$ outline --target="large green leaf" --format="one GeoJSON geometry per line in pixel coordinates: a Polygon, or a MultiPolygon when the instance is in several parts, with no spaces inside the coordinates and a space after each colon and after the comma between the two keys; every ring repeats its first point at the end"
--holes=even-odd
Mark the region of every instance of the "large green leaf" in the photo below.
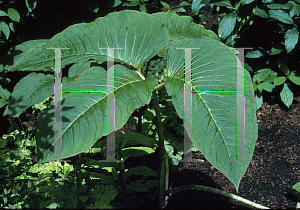
{"type": "MultiPolygon", "coordinates": [[[[80,89],[91,90],[104,90],[103,92],[93,93],[73,92],[67,93],[63,93],[62,98],[62,158],[73,156],[91,148],[100,137],[107,135],[106,126],[107,95],[106,91],[107,77],[107,71],[100,67],[93,67],[84,71],[71,81],[70,78],[63,83],[63,91],[80,90],[80,89]]],[[[146,80],[142,80],[137,73],[121,65],[115,65],[115,130],[120,129],[126,122],[134,110],[150,102],[152,89],[157,85],[157,80],[152,76],[146,78],[146,80]]],[[[54,109],[53,104],[42,111],[37,124],[36,131],[36,135],[39,161],[41,162],[54,160],[54,133],[53,129],[54,125],[54,109]]]]}
{"type": "Polygon", "coordinates": [[[196,148],[200,150],[208,160],[230,180],[231,180],[238,190],[239,183],[251,159],[257,137],[257,129],[254,96],[252,82],[249,74],[246,70],[245,77],[244,90],[246,107],[245,114],[245,159],[249,162],[230,162],[230,160],[236,160],[236,133],[237,109],[236,104],[237,92],[237,58],[231,50],[227,46],[216,40],[204,37],[196,39],[186,39],[176,43],[168,52],[167,61],[167,75],[165,79],[166,90],[173,99],[173,103],[180,118],[184,119],[184,64],[185,50],[175,48],[194,48],[199,47],[200,49],[193,49],[191,54],[192,64],[192,90],[197,92],[192,92],[192,141],[196,148]],[[203,92],[208,89],[211,92],[203,92]]]}
{"type": "Polygon", "coordinates": [[[74,63],[81,64],[91,59],[93,59],[101,63],[107,60],[107,50],[98,48],[123,48],[114,51],[114,59],[132,66],[137,69],[142,67],[144,63],[154,56],[161,52],[168,42],[168,32],[161,22],[155,17],[149,14],[141,12],[128,10],[109,14],[105,17],[101,17],[90,23],[84,23],[72,25],[62,32],[56,35],[47,42],[34,48],[23,56],[9,71],[22,70],[53,70],[55,55],[53,49],[46,48],[71,48],[69,49],[62,49],[61,57],[62,63],[62,68],[69,64],[74,63]]]}

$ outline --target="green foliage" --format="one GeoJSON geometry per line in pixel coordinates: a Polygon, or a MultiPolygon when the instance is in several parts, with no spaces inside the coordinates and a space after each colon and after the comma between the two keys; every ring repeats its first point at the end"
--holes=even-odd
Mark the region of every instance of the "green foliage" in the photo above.
{"type": "Polygon", "coordinates": [[[294,1],[282,2],[245,0],[237,1],[230,0],[214,2],[197,0],[193,0],[192,6],[192,10],[195,15],[201,16],[200,9],[208,4],[216,10],[219,24],[217,29],[219,36],[225,44],[235,48],[250,47],[255,49],[246,51],[245,55],[247,64],[246,68],[249,70],[249,65],[254,70],[250,73],[253,78],[253,85],[255,89],[256,107],[257,111],[261,107],[263,100],[262,91],[281,93],[280,97],[284,104],[288,107],[292,104],[293,98],[293,91],[290,86],[291,82],[300,86],[300,76],[297,70],[298,64],[294,61],[298,59],[299,47],[299,34],[298,30],[300,9],[300,5],[298,1],[294,1]],[[267,41],[261,42],[262,37],[268,37],[267,41]],[[265,69],[270,69],[269,75],[265,75],[266,73],[265,69]],[[286,71],[292,67],[293,71],[286,71]],[[258,47],[257,43],[261,44],[258,47]]]}
{"type": "Polygon", "coordinates": [[[106,186],[98,184],[98,185],[95,186],[94,189],[93,193],[95,193],[95,195],[92,200],[93,203],[95,203],[95,204],[91,204],[86,207],[86,209],[112,209],[114,208],[110,205],[110,201],[114,199],[116,196],[118,192],[112,185],[106,185],[106,186]]]}
{"type": "MultiPolygon", "coordinates": [[[[22,7],[19,5],[25,2],[19,1],[19,2],[15,0],[10,0],[8,1],[0,1],[0,46],[1,48],[10,44],[11,40],[12,34],[17,32],[17,27],[18,23],[24,23],[22,18],[21,17],[26,15],[27,16],[31,14],[36,5],[37,1],[25,0],[26,6],[28,9],[28,11],[24,11],[20,9],[22,7]]],[[[3,52],[1,51],[0,51],[1,54],[3,52]]]]}
{"type": "MultiPolygon", "coordinates": [[[[125,169],[123,162],[119,164],[109,163],[102,164],[92,158],[95,154],[105,157],[105,141],[100,141],[92,148],[84,153],[71,165],[66,162],[63,164],[59,162],[51,162],[37,165],[33,163],[32,153],[35,149],[35,139],[30,140],[26,139],[19,130],[14,124],[9,130],[15,130],[9,134],[3,136],[0,140],[1,152],[0,156],[1,174],[1,180],[0,185],[3,190],[0,194],[0,207],[5,208],[83,208],[85,202],[90,204],[85,208],[100,209],[107,208],[111,209],[113,208],[110,204],[121,190],[119,182],[126,182],[126,191],[134,197],[134,192],[150,192],[149,189],[156,185],[158,181],[149,181],[145,183],[140,181],[131,181],[130,177],[141,176],[139,177],[152,176],[157,177],[157,173],[149,168],[142,166],[125,169]],[[109,174],[89,172],[93,168],[100,170],[106,170],[109,174]],[[16,148],[7,148],[7,142],[12,142],[16,148]],[[86,192],[85,186],[87,184],[92,187],[90,192],[86,192]],[[82,159],[86,163],[84,167],[80,164],[82,159]],[[120,170],[125,171],[122,177],[120,170]],[[32,149],[26,149],[26,146],[32,149]]],[[[135,149],[142,148],[145,152],[147,147],[132,147],[133,145],[148,146],[155,149],[156,141],[137,133],[117,134],[116,139],[122,148],[117,147],[117,156],[123,160],[129,158],[134,151],[127,152],[128,149],[135,149]]],[[[122,202],[114,202],[114,205],[122,206],[122,202]]],[[[154,153],[154,149],[151,153],[147,152],[141,155],[154,153]]],[[[152,199],[155,199],[153,194],[152,199]]],[[[142,203],[135,203],[137,205],[142,203]]]]}
{"type": "Polygon", "coordinates": [[[186,12],[186,10],[182,7],[180,7],[181,6],[189,6],[190,4],[188,2],[184,1],[180,4],[179,7],[173,8],[170,8],[172,7],[168,4],[162,1],[161,0],[161,4],[168,10],[166,11],[170,11],[170,13],[182,12],[186,12]]]}
{"type": "MultiPolygon", "coordinates": [[[[116,160],[121,160],[121,163],[113,162],[102,162],[100,161],[106,158],[106,138],[100,138],[93,147],[87,151],[83,153],[82,158],[86,161],[83,169],[90,172],[90,177],[94,183],[108,184],[117,189],[122,199],[114,200],[113,205],[115,208],[120,207],[124,208],[124,204],[128,202],[128,207],[132,208],[137,207],[146,201],[142,197],[152,200],[155,198],[155,185],[157,184],[157,180],[152,179],[157,177],[157,172],[145,166],[140,166],[128,168],[125,167],[126,160],[131,157],[137,157],[147,155],[154,153],[158,142],[154,139],[138,133],[128,133],[124,134],[120,133],[115,133],[115,141],[116,160]],[[139,198],[139,202],[129,202],[139,198]],[[141,196],[141,193],[148,193],[146,194],[141,196]],[[97,173],[93,171],[97,169],[97,173]]],[[[94,205],[90,205],[86,208],[99,208],[99,199],[94,196],[91,201],[98,201],[94,205]]],[[[105,191],[98,189],[100,197],[105,191]]],[[[102,200],[109,199],[104,196],[102,200]]],[[[107,206],[105,202],[101,204],[107,206]]],[[[114,190],[111,195],[114,196],[114,190]]]]}
{"type": "Polygon", "coordinates": [[[175,13],[186,12],[186,10],[184,7],[190,6],[192,0],[185,1],[181,1],[180,5],[172,6],[164,1],[156,0],[151,0],[153,1],[147,0],[117,0],[110,3],[108,3],[108,8],[112,8],[117,9],[117,8],[128,9],[132,9],[139,10],[146,13],[160,12],[162,7],[165,8],[162,10],[166,11],[170,11],[168,12],[175,13]]]}
{"type": "MultiPolygon", "coordinates": [[[[0,195],[0,207],[5,208],[83,208],[83,203],[88,201],[91,196],[85,192],[84,184],[86,184],[84,179],[89,180],[89,176],[87,176],[74,170],[73,165],[69,165],[68,163],[61,164],[60,162],[51,162],[39,165],[33,162],[35,146],[35,139],[30,140],[25,136],[24,132],[19,130],[16,124],[13,124],[9,129],[10,133],[0,138],[1,153],[0,154],[0,163],[1,179],[0,184],[1,188],[0,195]],[[12,148],[8,147],[8,143],[13,143],[14,147],[12,148]]],[[[116,194],[116,189],[112,195],[108,194],[104,196],[112,196],[103,201],[102,205],[98,198],[97,206],[103,205],[109,207],[109,201],[114,199],[113,195],[116,194]]],[[[98,197],[104,195],[96,190],[93,194],[98,197]]],[[[90,200],[89,203],[94,203],[97,201],[90,200]]],[[[101,185],[106,189],[106,185],[101,185]]]]}
{"type": "Polygon", "coordinates": [[[156,58],[158,59],[154,59],[147,63],[148,64],[142,67],[142,72],[145,76],[152,75],[154,75],[158,80],[160,84],[162,82],[164,77],[166,74],[166,60],[163,58],[156,58]]]}

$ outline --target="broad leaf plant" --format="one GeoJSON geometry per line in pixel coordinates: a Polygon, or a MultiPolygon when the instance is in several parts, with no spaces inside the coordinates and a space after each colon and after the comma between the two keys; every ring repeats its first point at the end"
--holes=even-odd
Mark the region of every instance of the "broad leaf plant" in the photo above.
{"type": "MultiPolygon", "coordinates": [[[[118,12],[111,13],[90,23],[82,23],[73,25],[49,39],[27,41],[13,48],[8,54],[13,60],[8,60],[4,67],[8,71],[45,71],[39,73],[34,72],[20,80],[7,100],[7,105],[4,115],[9,114],[10,118],[18,116],[26,109],[37,104],[54,95],[54,76],[55,48],[70,48],[61,50],[61,67],[64,71],[66,66],[72,64],[81,66],[81,68],[70,68],[67,76],[62,77],[62,147],[62,159],[67,158],[84,152],[92,147],[98,139],[108,134],[106,128],[107,92],[107,73],[106,69],[98,65],[107,62],[108,50],[103,48],[119,48],[114,50],[114,62],[115,130],[121,129],[134,111],[149,103],[153,95],[157,102],[156,90],[165,87],[180,118],[184,120],[185,68],[185,50],[177,48],[199,48],[191,50],[192,80],[192,127],[191,140],[195,147],[203,153],[207,160],[233,183],[238,191],[240,181],[245,172],[253,153],[257,136],[256,112],[252,81],[248,72],[244,72],[244,83],[245,111],[244,115],[245,129],[245,161],[230,161],[236,160],[237,106],[236,92],[229,93],[225,90],[237,90],[237,66],[242,64],[230,48],[221,42],[216,34],[193,22],[191,17],[180,16],[170,12],[150,14],[131,10],[125,10],[118,12]],[[153,75],[149,75],[145,78],[140,69],[152,58],[158,55],[166,59],[166,66],[165,75],[161,83],[153,75]],[[73,92],[65,93],[69,90],[104,90],[96,93],[73,92]]],[[[36,137],[39,163],[54,161],[54,100],[52,104],[43,110],[38,119],[35,136],[36,137]]],[[[159,109],[156,108],[157,116],[159,121],[159,109]]],[[[7,94],[3,94],[5,99],[7,94]]]]}

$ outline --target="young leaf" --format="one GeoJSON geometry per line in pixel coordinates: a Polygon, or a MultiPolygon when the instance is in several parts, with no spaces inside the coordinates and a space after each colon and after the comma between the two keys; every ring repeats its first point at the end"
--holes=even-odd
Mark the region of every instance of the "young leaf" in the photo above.
{"type": "Polygon", "coordinates": [[[263,54],[258,50],[250,50],[252,51],[248,51],[245,57],[248,58],[258,58],[263,56],[263,54]]]}
{"type": "MultiPolygon", "coordinates": [[[[205,6],[205,3],[202,3],[205,1],[201,0],[193,0],[191,7],[192,11],[192,12],[194,15],[198,15],[201,8],[205,6]]],[[[211,0],[208,0],[208,4],[209,2],[211,0]]]]}
{"type": "Polygon", "coordinates": [[[268,13],[263,9],[261,9],[257,6],[256,5],[254,15],[256,15],[260,17],[268,19],[269,17],[268,13]]]}
{"type": "Polygon", "coordinates": [[[9,15],[5,12],[1,10],[0,11],[0,17],[4,16],[8,16],[9,15]]]}
{"type": "Polygon", "coordinates": [[[277,86],[282,84],[286,81],[286,77],[282,76],[283,77],[279,77],[274,80],[274,85],[277,86]]]}
{"type": "Polygon", "coordinates": [[[216,5],[219,6],[223,6],[227,8],[228,9],[234,9],[234,8],[229,0],[223,0],[221,1],[214,1],[207,3],[204,2],[206,1],[202,1],[203,4],[210,4],[212,6],[216,5]]]}
{"type": "Polygon", "coordinates": [[[279,73],[272,71],[271,71],[270,75],[267,75],[269,76],[262,81],[267,82],[271,82],[269,83],[275,82],[273,81],[277,78],[277,74],[279,73]]]}
{"type": "Polygon", "coordinates": [[[166,9],[171,10],[170,5],[162,1],[160,2],[166,9]]]}
{"type": "Polygon", "coordinates": [[[258,86],[258,89],[260,90],[264,89],[263,90],[269,91],[267,92],[272,92],[272,90],[273,90],[275,86],[272,84],[268,82],[262,82],[264,83],[260,83],[258,86]]]}
{"type": "Polygon", "coordinates": [[[192,4],[188,3],[190,2],[184,1],[180,3],[180,6],[190,6],[192,4]]]}
{"type": "Polygon", "coordinates": [[[11,20],[18,22],[20,21],[20,14],[16,10],[12,8],[8,8],[8,9],[7,13],[11,20]]]}
{"type": "Polygon", "coordinates": [[[293,93],[289,88],[285,82],[284,85],[280,93],[280,96],[283,103],[289,108],[293,101],[293,93]]]}
{"type": "Polygon", "coordinates": [[[284,39],[285,37],[285,42],[286,52],[289,53],[293,50],[298,42],[299,37],[299,33],[297,29],[295,28],[293,29],[289,29],[285,34],[284,39]]]}
{"type": "Polygon", "coordinates": [[[0,87],[0,97],[3,99],[8,100],[10,95],[12,94],[6,89],[1,86],[0,87]]]}
{"type": "Polygon", "coordinates": [[[256,108],[256,112],[262,105],[263,101],[263,97],[259,94],[259,97],[256,93],[255,96],[256,108]]]}
{"type": "Polygon", "coordinates": [[[9,27],[5,22],[1,21],[0,24],[0,33],[2,31],[6,37],[6,39],[8,39],[10,34],[10,30],[9,27]]]}
{"type": "Polygon", "coordinates": [[[145,12],[147,12],[147,8],[144,6],[146,5],[140,4],[140,11],[147,13],[145,12]]]}
{"type": "Polygon", "coordinates": [[[177,8],[175,9],[169,12],[171,12],[172,13],[181,12],[185,12],[187,11],[183,8],[177,8]]]}
{"type": "Polygon", "coordinates": [[[258,80],[259,82],[263,81],[268,77],[271,72],[271,69],[267,68],[259,70],[258,76],[258,80]]]}
{"type": "Polygon", "coordinates": [[[281,10],[269,10],[270,17],[282,22],[288,24],[294,24],[293,20],[288,14],[281,10]]]}
{"type": "Polygon", "coordinates": [[[224,16],[221,21],[219,27],[218,32],[220,36],[224,39],[225,39],[232,33],[236,23],[236,19],[237,15],[235,11],[232,11],[232,12],[224,16]]]}
{"type": "Polygon", "coordinates": [[[291,72],[290,76],[289,74],[287,78],[293,82],[295,84],[299,85],[300,87],[300,77],[295,75],[295,72],[297,71],[292,71],[294,72],[291,72]]]}

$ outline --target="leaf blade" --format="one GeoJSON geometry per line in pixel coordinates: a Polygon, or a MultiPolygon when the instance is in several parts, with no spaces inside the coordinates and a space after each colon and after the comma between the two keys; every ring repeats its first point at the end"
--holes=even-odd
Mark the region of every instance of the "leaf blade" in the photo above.
{"type": "MultiPolygon", "coordinates": [[[[181,119],[184,119],[184,51],[175,49],[184,46],[199,47],[199,50],[192,50],[192,84],[194,92],[192,94],[192,141],[196,148],[200,150],[208,160],[230,180],[235,185],[237,190],[241,178],[245,172],[249,162],[228,162],[236,157],[235,135],[231,134],[236,132],[236,94],[230,93],[230,89],[236,92],[237,73],[236,72],[237,58],[229,48],[218,41],[203,37],[198,39],[183,40],[174,45],[168,52],[167,75],[165,78],[165,82],[167,93],[172,97],[173,103],[181,119]]],[[[248,71],[245,78],[246,112],[246,140],[245,159],[250,160],[252,156],[257,136],[257,129],[253,88],[251,79],[248,71]]]]}
{"type": "MultiPolygon", "coordinates": [[[[62,158],[73,156],[87,150],[93,146],[97,140],[103,136],[107,135],[106,126],[107,93],[106,88],[107,79],[107,71],[100,67],[93,67],[86,70],[76,77],[73,81],[67,80],[63,84],[63,91],[78,90],[82,89],[87,90],[98,90],[98,93],[63,93],[62,108],[62,158]]],[[[151,76],[143,80],[134,72],[121,65],[115,65],[115,129],[118,130],[124,125],[134,110],[150,102],[152,89],[157,85],[157,80],[151,76]]],[[[38,121],[36,135],[38,151],[38,157],[40,162],[46,162],[54,160],[54,132],[53,128],[54,124],[54,109],[52,105],[42,111],[38,121]]]]}

